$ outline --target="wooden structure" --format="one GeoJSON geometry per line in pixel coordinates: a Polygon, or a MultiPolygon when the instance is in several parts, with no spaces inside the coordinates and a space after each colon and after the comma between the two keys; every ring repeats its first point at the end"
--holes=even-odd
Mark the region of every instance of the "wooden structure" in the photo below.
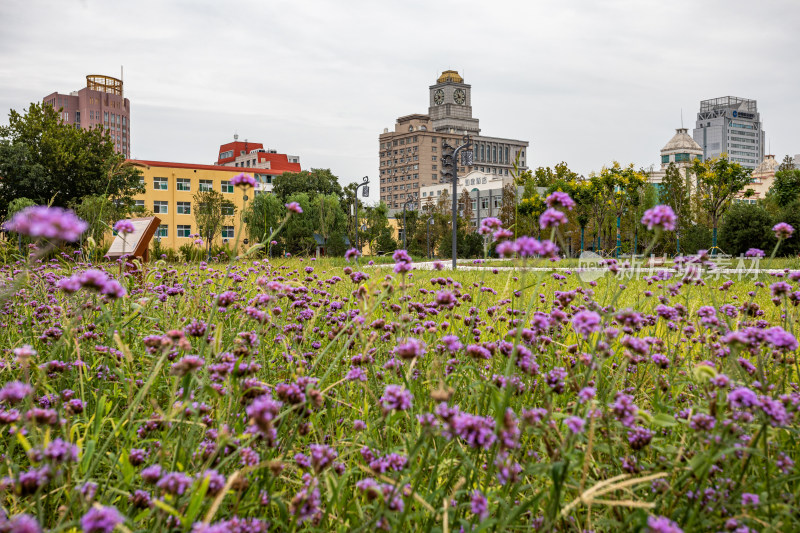
{"type": "Polygon", "coordinates": [[[149,259],[149,244],[162,221],[157,217],[145,217],[143,218],[134,218],[130,219],[134,226],[135,230],[131,233],[118,233],[115,238],[106,254],[107,257],[116,258],[124,256],[139,257],[145,264],[149,259]]]}

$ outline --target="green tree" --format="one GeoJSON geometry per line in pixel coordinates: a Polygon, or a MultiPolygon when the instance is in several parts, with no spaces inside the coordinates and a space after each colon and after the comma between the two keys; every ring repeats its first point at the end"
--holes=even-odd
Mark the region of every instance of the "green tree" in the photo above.
{"type": "Polygon", "coordinates": [[[768,192],[768,196],[778,207],[782,208],[796,201],[800,195],[800,170],[792,169],[779,170],[775,174],[773,184],[768,192]]]}
{"type": "Polygon", "coordinates": [[[285,215],[285,210],[284,206],[274,194],[259,194],[254,197],[245,210],[243,214],[243,220],[247,228],[248,237],[252,243],[262,242],[270,237],[271,231],[277,228],[285,215]]]}
{"type": "Polygon", "coordinates": [[[574,171],[570,170],[566,162],[560,162],[551,169],[550,167],[538,167],[533,173],[532,178],[533,184],[537,187],[541,187],[550,188],[556,186],[559,182],[564,183],[572,183],[580,180],[581,176],[574,171]]]}
{"type": "Polygon", "coordinates": [[[140,181],[141,172],[132,164],[126,163],[122,155],[115,153],[110,137],[100,128],[86,130],[62,123],[58,111],[47,105],[32,103],[23,115],[11,109],[8,125],[0,127],[0,175],[4,183],[0,191],[0,212],[7,213],[9,203],[16,198],[28,197],[38,204],[49,204],[64,207],[77,204],[86,196],[103,195],[117,206],[133,206],[133,195],[143,191],[140,181]]]}
{"type": "Polygon", "coordinates": [[[538,221],[540,215],[548,208],[544,197],[540,196],[535,189],[524,197],[519,203],[517,212],[519,216],[518,223],[518,232],[521,234],[535,235],[540,236],[541,230],[538,221]]]}
{"type": "Polygon", "coordinates": [[[595,200],[595,196],[593,192],[591,183],[588,181],[578,181],[571,190],[571,196],[576,203],[575,212],[576,221],[580,229],[580,251],[583,252],[585,244],[585,229],[591,220],[592,216],[592,207],[595,200]]]}
{"type": "Polygon", "coordinates": [[[642,173],[635,171],[632,164],[624,168],[617,162],[614,162],[611,167],[604,167],[598,178],[602,191],[602,197],[609,205],[610,212],[616,219],[616,238],[615,255],[619,255],[621,240],[621,220],[624,214],[636,203],[641,189],[647,181],[642,173]]]}
{"type": "Polygon", "coordinates": [[[779,166],[777,171],[795,170],[796,168],[794,159],[790,155],[786,155],[779,166]]]}
{"type": "Polygon", "coordinates": [[[473,226],[473,221],[474,211],[472,207],[472,199],[470,193],[467,188],[463,188],[459,201],[459,210],[465,222],[465,228],[467,232],[472,232],[477,230],[477,228],[473,226]]]}
{"type": "Polygon", "coordinates": [[[500,219],[504,228],[514,230],[516,235],[517,209],[517,187],[512,183],[508,183],[502,187],[502,195],[501,206],[498,218],[500,219]]]}
{"type": "MultiPolygon", "coordinates": [[[[785,222],[796,228],[800,228],[800,198],[780,209],[773,219],[773,223],[785,222]]],[[[797,257],[800,253],[800,237],[796,232],[792,237],[782,242],[778,250],[778,254],[784,256],[790,256],[797,257]]],[[[769,249],[764,250],[769,253],[769,249]]]]}
{"type": "Polygon", "coordinates": [[[346,250],[345,240],[347,221],[345,214],[342,210],[339,198],[333,194],[327,195],[317,194],[310,202],[311,211],[309,215],[313,231],[320,236],[325,244],[328,255],[343,255],[346,250]]]}
{"type": "Polygon", "coordinates": [[[198,228],[198,232],[205,241],[209,254],[213,242],[221,233],[224,225],[232,224],[235,213],[235,205],[229,200],[225,199],[220,192],[213,190],[207,191],[199,191],[193,195],[193,204],[194,217],[198,228]]]}
{"type": "Polygon", "coordinates": [[[80,202],[72,206],[77,215],[89,224],[89,228],[86,236],[91,238],[99,245],[102,243],[106,234],[117,220],[124,218],[125,210],[117,208],[105,195],[90,195],[82,198],[80,202]]]}
{"type": "Polygon", "coordinates": [[[372,253],[380,251],[392,251],[396,248],[396,244],[392,238],[391,229],[388,220],[388,206],[381,201],[377,206],[365,208],[365,224],[367,227],[366,231],[361,233],[362,243],[365,242],[369,244],[369,248],[372,253]]]}
{"type": "Polygon", "coordinates": [[[288,220],[281,235],[286,250],[295,255],[302,254],[308,254],[314,251],[317,244],[314,238],[314,235],[318,222],[316,218],[317,214],[312,210],[311,201],[307,193],[302,192],[293,194],[286,199],[286,203],[293,202],[297,202],[304,211],[300,214],[293,214],[288,220]]]}
{"type": "Polygon", "coordinates": [[[685,236],[682,241],[682,255],[689,255],[695,254],[700,250],[707,250],[711,247],[712,239],[711,231],[706,225],[698,224],[693,224],[686,227],[685,232],[685,236]]]}
{"type": "Polygon", "coordinates": [[[751,248],[758,248],[769,253],[774,247],[776,239],[772,231],[773,219],[766,210],[760,205],[745,203],[734,203],[726,213],[722,221],[720,228],[719,240],[720,246],[726,253],[738,256],[751,248]]]}
{"type": "Polygon", "coordinates": [[[308,195],[309,199],[313,199],[317,194],[329,195],[334,194],[340,202],[344,200],[344,194],[336,176],[328,169],[310,169],[312,170],[293,173],[288,172],[276,177],[273,181],[273,193],[284,203],[288,203],[291,196],[298,193],[304,193],[308,195]]]}
{"type": "MultiPolygon", "coordinates": [[[[750,182],[751,171],[734,162],[730,162],[724,153],[720,158],[716,158],[703,162],[697,160],[693,163],[692,170],[697,178],[697,195],[699,207],[708,215],[712,226],[712,255],[716,254],[718,225],[722,217],[730,206],[735,196],[741,192],[750,182]]],[[[745,198],[753,194],[752,188],[745,192],[745,198]]]]}
{"type": "Polygon", "coordinates": [[[22,198],[17,198],[11,201],[9,204],[7,212],[7,219],[10,219],[17,213],[28,207],[31,207],[37,205],[37,203],[29,198],[21,197],[22,198]]]}

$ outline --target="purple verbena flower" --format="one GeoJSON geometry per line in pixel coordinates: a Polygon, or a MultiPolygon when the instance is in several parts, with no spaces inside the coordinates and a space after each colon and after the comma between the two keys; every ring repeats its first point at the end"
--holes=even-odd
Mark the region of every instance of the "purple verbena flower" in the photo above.
{"type": "Polygon", "coordinates": [[[783,240],[787,239],[793,235],[794,229],[792,226],[784,222],[780,222],[772,228],[776,236],[779,240],[783,240]]]}
{"type": "Polygon", "coordinates": [[[591,334],[599,331],[601,327],[601,318],[598,313],[591,311],[580,311],[574,315],[572,321],[573,329],[585,338],[588,338],[591,334]]]}
{"type": "Polygon", "coordinates": [[[560,206],[568,210],[572,210],[576,204],[572,198],[567,193],[560,191],[555,191],[546,198],[546,202],[548,206],[552,208],[560,206]]]}
{"type": "Polygon", "coordinates": [[[14,215],[12,219],[4,224],[3,229],[36,238],[42,237],[47,239],[74,242],[88,229],[88,224],[79,218],[71,211],[57,207],[37,206],[32,206],[24,209],[14,215]]]}
{"type": "Polygon", "coordinates": [[[583,432],[585,424],[585,419],[575,416],[569,416],[565,421],[566,425],[573,434],[579,434],[583,432]]]}
{"type": "Polygon", "coordinates": [[[675,230],[677,218],[672,208],[667,205],[658,205],[645,212],[641,220],[641,223],[647,226],[648,230],[652,230],[654,229],[666,231],[673,231],[675,230]]]}
{"type": "Polygon", "coordinates": [[[540,229],[555,228],[563,224],[567,224],[568,220],[564,213],[554,208],[548,208],[540,215],[539,219],[540,229]]]}
{"type": "Polygon", "coordinates": [[[116,222],[113,227],[113,230],[119,233],[123,233],[125,234],[132,233],[136,230],[132,221],[127,219],[123,219],[116,222]]]}
{"type": "Polygon", "coordinates": [[[115,507],[109,506],[106,507],[101,506],[90,508],[88,512],[81,518],[81,526],[84,533],[111,533],[117,525],[124,522],[124,518],[115,507]]]}
{"type": "Polygon", "coordinates": [[[392,410],[406,410],[410,408],[412,404],[413,396],[410,391],[398,385],[387,385],[382,396],[379,400],[385,414],[392,410]]]}
{"type": "Polygon", "coordinates": [[[299,214],[303,214],[303,210],[302,208],[298,202],[291,202],[284,205],[289,213],[299,214]]]}
{"type": "Polygon", "coordinates": [[[245,173],[240,173],[233,177],[230,181],[231,185],[236,186],[243,188],[251,187],[255,187],[257,183],[255,179],[251,176],[245,173]]]}
{"type": "Polygon", "coordinates": [[[470,508],[471,512],[482,520],[485,520],[488,516],[488,501],[486,497],[483,493],[476,489],[472,492],[470,503],[470,508]]]}
{"type": "Polygon", "coordinates": [[[662,516],[648,516],[646,533],[683,533],[683,531],[674,521],[662,516]]]}

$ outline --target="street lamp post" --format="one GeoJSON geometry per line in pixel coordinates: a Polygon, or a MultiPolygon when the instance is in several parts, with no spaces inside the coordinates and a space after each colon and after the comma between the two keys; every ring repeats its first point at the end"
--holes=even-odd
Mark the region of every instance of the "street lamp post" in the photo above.
{"type": "Polygon", "coordinates": [[[355,189],[354,199],[355,205],[355,226],[356,248],[361,253],[359,238],[359,232],[360,224],[358,214],[358,188],[364,187],[362,194],[363,197],[367,197],[369,194],[369,179],[367,175],[362,178],[362,183],[358,184],[355,189]]]}
{"type": "Polygon", "coordinates": [[[408,204],[413,204],[417,197],[413,196],[406,200],[403,205],[403,249],[407,251],[407,241],[406,220],[406,212],[408,204]]]}
{"type": "Polygon", "coordinates": [[[427,224],[427,258],[431,260],[430,239],[430,235],[431,227],[434,223],[434,219],[432,217],[428,219],[427,224]]]}
{"type": "Polygon", "coordinates": [[[464,166],[472,166],[471,137],[466,133],[462,139],[462,144],[454,148],[449,144],[447,139],[443,139],[441,160],[442,166],[441,174],[444,181],[450,180],[452,184],[452,269],[456,271],[457,265],[457,231],[458,209],[458,183],[457,171],[459,162],[457,157],[465,147],[467,150],[464,154],[464,166]]]}

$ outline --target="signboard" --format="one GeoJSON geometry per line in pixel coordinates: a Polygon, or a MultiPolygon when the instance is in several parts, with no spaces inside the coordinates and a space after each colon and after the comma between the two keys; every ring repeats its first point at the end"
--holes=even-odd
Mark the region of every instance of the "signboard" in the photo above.
{"type": "Polygon", "coordinates": [[[137,257],[141,257],[144,261],[148,261],[148,253],[150,241],[155,234],[161,222],[158,217],[145,217],[143,218],[134,218],[130,219],[134,227],[134,232],[126,234],[121,232],[116,235],[106,255],[109,257],[120,257],[124,255],[137,257]]]}
{"type": "Polygon", "coordinates": [[[473,166],[473,152],[472,150],[468,150],[461,153],[461,157],[462,161],[461,162],[462,166],[473,166]]]}

